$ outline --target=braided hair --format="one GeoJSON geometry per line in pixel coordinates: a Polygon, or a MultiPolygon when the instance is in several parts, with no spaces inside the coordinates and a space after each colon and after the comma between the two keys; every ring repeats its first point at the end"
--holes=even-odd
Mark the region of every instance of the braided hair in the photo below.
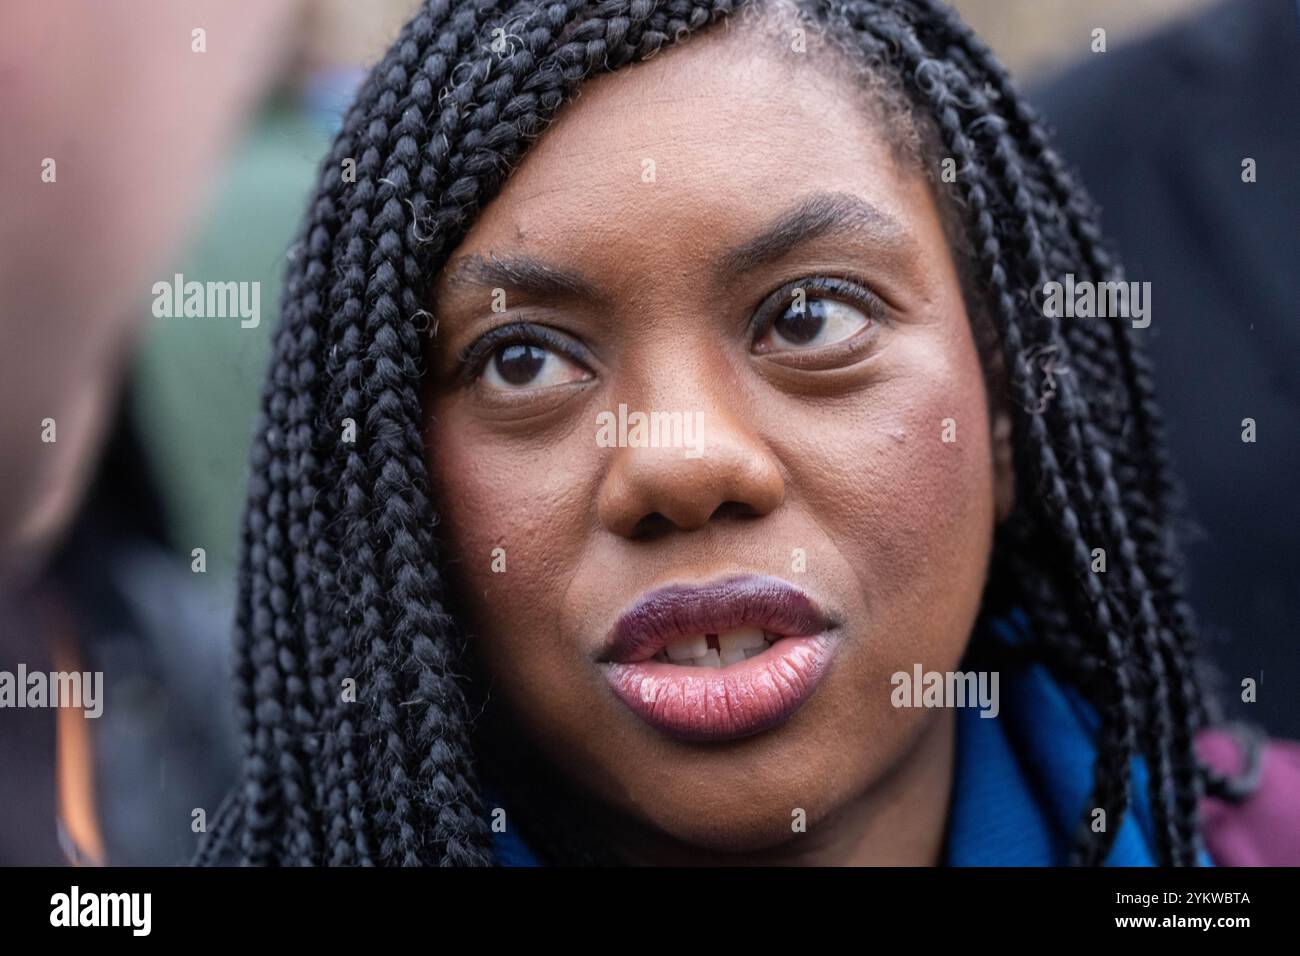
{"type": "MultiPolygon", "coordinates": [[[[586,76],[638,62],[743,8],[767,8],[771,0],[427,0],[362,87],[325,162],[291,264],[253,451],[238,584],[236,682],[244,758],[241,779],[204,839],[197,863],[233,857],[247,864],[461,865],[493,862],[479,779],[491,751],[476,738],[466,642],[446,591],[422,442],[421,380],[428,298],[439,270],[521,158],[586,76]],[[356,704],[339,692],[354,679],[356,704]],[[356,165],[354,181],[340,172],[348,159],[356,165]],[[339,440],[350,421],[356,441],[339,440]]],[[[1210,720],[1172,528],[1177,504],[1148,367],[1125,320],[1049,316],[1034,292],[1065,272],[1093,282],[1122,281],[1122,269],[1105,249],[1090,203],[1048,144],[1043,128],[990,52],[941,0],[797,0],[798,16],[906,102],[924,136],[927,165],[951,157],[958,172],[943,201],[961,223],[957,250],[971,287],[971,316],[986,321],[1012,420],[1018,501],[996,540],[984,610],[1015,602],[1030,615],[1035,651],[1094,703],[1100,715],[1091,807],[1118,822],[1131,803],[1133,758],[1145,758],[1160,862],[1192,865],[1198,849],[1197,806],[1206,784],[1193,749],[1193,733],[1210,720]],[[1038,356],[1047,350],[1069,369],[1045,403],[1038,356]],[[1092,551],[1100,546],[1112,557],[1109,574],[1091,571],[1092,551]]],[[[531,840],[551,862],[599,861],[569,805],[561,799],[526,824],[531,840]]],[[[1119,825],[1097,832],[1080,820],[1072,861],[1091,866],[1105,860],[1119,825]]]]}

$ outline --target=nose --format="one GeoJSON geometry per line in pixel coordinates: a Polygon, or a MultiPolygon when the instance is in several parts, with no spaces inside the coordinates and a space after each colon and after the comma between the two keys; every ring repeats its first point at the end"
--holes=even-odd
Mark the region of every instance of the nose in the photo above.
{"type": "Polygon", "coordinates": [[[773,512],[784,500],[784,479],[776,457],[737,410],[704,412],[696,421],[701,426],[697,453],[678,447],[647,447],[645,442],[612,448],[610,461],[598,494],[597,509],[601,524],[612,533],[629,538],[646,537],[676,529],[690,532],[723,517],[759,517],[773,512]]]}

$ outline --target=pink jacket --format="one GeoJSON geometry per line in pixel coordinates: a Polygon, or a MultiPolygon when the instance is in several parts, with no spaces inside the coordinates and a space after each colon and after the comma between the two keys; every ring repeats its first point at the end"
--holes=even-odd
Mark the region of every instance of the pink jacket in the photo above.
{"type": "Polygon", "coordinates": [[[1203,730],[1195,740],[1200,760],[1221,775],[1241,783],[1241,790],[1252,791],[1235,800],[1208,794],[1201,803],[1202,831],[1207,850],[1216,864],[1226,866],[1300,866],[1300,743],[1281,740],[1257,740],[1253,747],[1249,737],[1228,727],[1203,730]]]}

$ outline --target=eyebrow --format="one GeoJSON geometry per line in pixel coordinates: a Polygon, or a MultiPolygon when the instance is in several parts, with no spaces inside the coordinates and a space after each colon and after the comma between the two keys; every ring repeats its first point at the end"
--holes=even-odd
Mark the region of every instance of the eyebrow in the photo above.
{"type": "MultiPolygon", "coordinates": [[[[908,233],[896,219],[860,197],[846,192],[817,192],[806,197],[778,217],[758,235],[716,257],[715,270],[719,276],[748,272],[782,258],[797,246],[827,235],[852,232],[880,245],[903,246],[908,233]]],[[[599,285],[575,271],[562,268],[529,255],[503,256],[490,253],[469,256],[457,261],[444,278],[449,290],[465,286],[509,288],[540,299],[555,298],[609,300],[609,296],[599,285]]]]}
{"type": "Polygon", "coordinates": [[[858,196],[844,192],[821,192],[810,195],[780,216],[763,233],[718,257],[719,272],[747,272],[780,259],[799,245],[829,234],[848,232],[858,233],[871,242],[884,245],[901,246],[906,240],[907,232],[901,224],[882,210],[858,196]]]}
{"type": "Polygon", "coordinates": [[[449,287],[468,285],[509,288],[540,298],[577,298],[598,299],[603,297],[602,289],[579,273],[557,267],[534,257],[525,255],[502,257],[493,253],[464,257],[454,265],[445,280],[449,287]]]}
{"type": "Polygon", "coordinates": [[[492,252],[486,255],[472,255],[458,261],[446,275],[447,289],[458,286],[484,286],[509,288],[538,298],[603,299],[603,289],[580,273],[560,268],[528,255],[502,257],[492,252]]]}

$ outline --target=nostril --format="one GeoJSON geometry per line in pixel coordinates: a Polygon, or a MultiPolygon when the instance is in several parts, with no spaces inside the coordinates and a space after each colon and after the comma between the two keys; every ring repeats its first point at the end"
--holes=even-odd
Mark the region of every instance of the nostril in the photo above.
{"type": "MultiPolygon", "coordinates": [[[[674,530],[693,530],[700,525],[693,522],[684,522],[680,517],[675,520],[659,512],[653,512],[640,518],[632,530],[631,538],[638,540],[654,540],[674,530]]],[[[759,513],[756,509],[741,502],[725,501],[714,509],[704,524],[727,519],[748,519],[758,517],[759,513]]]]}
{"type": "Polygon", "coordinates": [[[642,517],[633,528],[631,536],[634,540],[653,540],[663,536],[674,528],[674,523],[657,511],[642,517]]]}
{"type": "Polygon", "coordinates": [[[595,501],[598,521],[606,530],[626,539],[660,538],[666,531],[692,531],[707,527],[712,521],[745,522],[774,512],[784,500],[784,479],[779,463],[759,441],[742,437],[711,442],[708,460],[683,463],[674,455],[643,451],[639,448],[621,449],[611,457],[595,501]]]}
{"type": "Polygon", "coordinates": [[[730,518],[737,519],[745,519],[758,517],[759,513],[757,509],[742,502],[732,501],[725,501],[716,508],[710,517],[710,521],[730,518]]]}

